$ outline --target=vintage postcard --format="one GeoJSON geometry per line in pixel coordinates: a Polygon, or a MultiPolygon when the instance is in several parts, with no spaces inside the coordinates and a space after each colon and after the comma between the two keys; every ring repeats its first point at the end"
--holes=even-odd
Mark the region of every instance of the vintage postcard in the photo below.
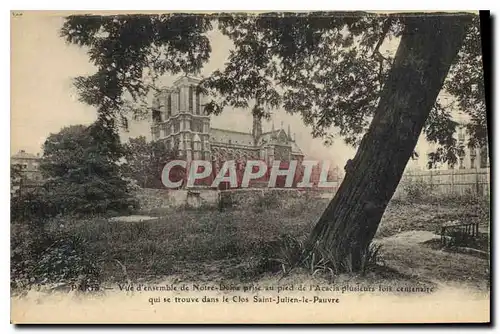
{"type": "Polygon", "coordinates": [[[488,83],[489,13],[470,12],[93,12],[12,11],[11,16],[11,255],[11,322],[15,324],[106,324],[271,324],[458,323],[490,323],[490,157],[488,131],[488,83]]]}

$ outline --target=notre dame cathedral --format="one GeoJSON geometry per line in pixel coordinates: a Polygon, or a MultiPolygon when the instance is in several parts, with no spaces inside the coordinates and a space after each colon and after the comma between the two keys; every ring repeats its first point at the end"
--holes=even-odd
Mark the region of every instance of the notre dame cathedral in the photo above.
{"type": "Polygon", "coordinates": [[[263,133],[261,119],[254,117],[252,128],[247,132],[242,132],[225,129],[212,128],[210,116],[205,113],[204,106],[207,101],[205,97],[197,92],[196,87],[201,80],[187,76],[183,76],[175,81],[172,87],[164,87],[153,99],[153,121],[151,129],[153,141],[163,141],[168,149],[176,149],[180,156],[188,161],[195,160],[210,160],[219,168],[225,160],[234,160],[241,162],[248,160],[263,160],[270,166],[274,160],[287,161],[298,160],[300,165],[304,155],[291,135],[289,126],[287,131],[282,129],[275,130],[273,125],[272,131],[263,133]]]}

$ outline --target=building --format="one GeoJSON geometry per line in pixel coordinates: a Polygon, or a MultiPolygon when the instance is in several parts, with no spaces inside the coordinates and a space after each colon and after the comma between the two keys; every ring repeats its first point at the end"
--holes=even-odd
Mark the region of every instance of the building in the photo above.
{"type": "Polygon", "coordinates": [[[41,158],[37,155],[32,154],[27,152],[23,150],[21,150],[11,157],[11,166],[17,165],[19,170],[20,174],[23,175],[23,179],[30,181],[42,181],[42,176],[40,170],[39,172],[39,167],[41,158]]]}
{"type": "Polygon", "coordinates": [[[25,152],[24,150],[20,150],[20,151],[11,157],[11,167],[15,168],[15,171],[11,169],[11,195],[18,194],[21,189],[30,188],[39,185],[42,181],[42,175],[40,171],[39,172],[40,156],[25,152]]]}
{"type": "MultiPolygon", "coordinates": [[[[457,161],[454,165],[447,163],[438,163],[431,169],[436,170],[463,169],[485,169],[490,167],[489,154],[487,145],[472,148],[468,147],[469,139],[469,135],[466,128],[468,123],[468,121],[462,114],[458,113],[454,117],[454,119],[458,124],[456,131],[453,137],[456,139],[458,146],[462,146],[463,150],[462,154],[457,156],[457,161]]],[[[416,171],[429,170],[428,162],[429,160],[429,154],[434,153],[439,146],[433,143],[429,143],[426,139],[424,134],[422,133],[415,149],[418,154],[418,157],[413,158],[408,162],[407,169],[409,171],[416,171]]]]}
{"type": "Polygon", "coordinates": [[[163,141],[168,149],[176,150],[180,156],[188,161],[197,160],[207,160],[213,162],[214,170],[219,169],[226,160],[235,160],[243,165],[246,160],[264,160],[269,166],[276,160],[284,161],[299,160],[299,164],[303,159],[304,155],[292,136],[290,126],[286,132],[283,128],[277,129],[273,128],[268,132],[263,132],[261,118],[253,117],[252,127],[246,132],[236,131],[228,129],[219,129],[211,127],[211,117],[204,111],[204,106],[207,102],[206,97],[198,93],[196,88],[200,80],[187,76],[183,76],[175,81],[172,87],[165,87],[153,98],[153,122],[151,127],[152,137],[154,141],[163,141]]]}
{"type": "Polygon", "coordinates": [[[460,124],[457,133],[457,139],[460,144],[464,146],[464,150],[463,154],[458,157],[458,163],[454,166],[448,166],[449,169],[478,169],[489,168],[489,154],[487,145],[480,148],[476,147],[470,149],[467,145],[468,138],[467,137],[466,124],[460,124]]]}

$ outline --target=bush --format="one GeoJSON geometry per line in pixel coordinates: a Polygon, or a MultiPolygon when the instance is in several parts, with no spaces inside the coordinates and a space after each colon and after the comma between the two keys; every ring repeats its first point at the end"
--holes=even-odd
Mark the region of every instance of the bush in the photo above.
{"type": "Polygon", "coordinates": [[[12,224],[11,241],[11,288],[16,289],[21,289],[25,290],[40,284],[48,284],[61,283],[75,285],[78,289],[85,290],[89,286],[93,286],[98,283],[100,275],[96,259],[91,252],[86,241],[80,237],[61,234],[48,234],[41,223],[29,221],[31,222],[16,223],[12,224]]]}
{"type": "Polygon", "coordinates": [[[46,219],[60,215],[70,215],[75,214],[83,216],[88,215],[104,214],[106,215],[129,214],[139,209],[139,201],[130,194],[108,198],[87,196],[82,196],[77,193],[73,193],[61,190],[61,188],[47,190],[41,187],[11,198],[11,220],[16,221],[20,221],[38,219],[46,219]]]}
{"type": "Polygon", "coordinates": [[[405,182],[403,185],[403,189],[406,196],[409,200],[416,201],[422,200],[432,195],[433,188],[432,184],[427,183],[421,179],[417,179],[409,182],[405,182]]]}
{"type": "Polygon", "coordinates": [[[11,221],[22,221],[36,219],[45,219],[54,216],[58,213],[58,207],[48,199],[47,193],[44,189],[38,188],[29,192],[25,192],[11,198],[11,221]]]}

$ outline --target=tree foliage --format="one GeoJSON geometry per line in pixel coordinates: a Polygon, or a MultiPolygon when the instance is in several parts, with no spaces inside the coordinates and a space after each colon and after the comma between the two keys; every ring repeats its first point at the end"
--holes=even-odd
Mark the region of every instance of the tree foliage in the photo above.
{"type": "MultiPolygon", "coordinates": [[[[192,66],[187,69],[195,74],[208,59],[210,47],[205,35],[215,21],[219,31],[233,43],[226,64],[201,81],[200,90],[212,99],[204,106],[208,112],[218,114],[226,107],[248,108],[256,115],[267,117],[275,109],[282,108],[288,112],[300,114],[306,124],[311,127],[313,136],[334,140],[332,131],[335,127],[347,143],[359,147],[357,153],[345,166],[346,177],[311,233],[309,240],[308,255],[315,254],[328,259],[335,271],[359,271],[370,252],[370,245],[387,205],[392,197],[422,131],[429,141],[438,144],[438,150],[430,156],[431,162],[454,162],[464,148],[454,137],[458,123],[452,116],[453,104],[459,105],[469,117],[470,147],[484,143],[486,128],[482,76],[480,64],[480,39],[477,16],[470,14],[438,14],[411,14],[337,13],[314,12],[308,13],[226,14],[193,16],[204,23],[201,29],[186,29],[193,34],[184,40],[198,51],[196,41],[205,40],[205,53],[198,53],[196,58],[186,57],[192,66]],[[438,97],[440,91],[454,96],[456,100],[446,105],[438,97]]],[[[97,58],[91,58],[99,68],[109,72],[109,56],[107,49],[92,41],[97,35],[118,48],[112,52],[128,58],[125,39],[135,40],[120,29],[110,30],[106,24],[100,24],[86,45],[98,53],[97,58]]],[[[179,71],[174,67],[158,67],[149,59],[176,59],[176,55],[186,53],[182,47],[164,55],[148,47],[138,49],[142,56],[133,55],[126,62],[134,63],[133,68],[152,69],[155,75],[179,71]]],[[[149,29],[139,43],[173,46],[168,40],[157,39],[158,32],[149,29]]],[[[109,88],[92,81],[92,87],[105,97],[96,103],[102,116],[109,88]]],[[[121,85],[114,85],[112,100],[122,94],[133,81],[123,74],[121,85]]],[[[163,17],[153,15],[146,19],[142,16],[116,17],[106,20],[137,20],[146,25],[163,17]]],[[[80,26],[78,30],[70,17],[65,26],[66,31],[90,31],[80,26]]],[[[115,118],[128,112],[122,105],[112,107],[115,118]]],[[[167,15],[162,25],[171,23],[177,16],[167,15]]],[[[144,92],[137,90],[130,94],[134,101],[144,92]]],[[[119,71],[131,72],[130,67],[122,66],[119,71]]],[[[81,87],[83,96],[90,91],[87,87],[81,87]]]]}
{"type": "Polygon", "coordinates": [[[118,161],[125,154],[118,137],[97,122],[89,126],[77,125],[64,128],[58,133],[50,135],[44,143],[44,154],[40,164],[40,169],[47,180],[44,185],[46,192],[44,199],[52,205],[57,213],[82,213],[87,214],[107,212],[111,210],[116,212],[125,211],[136,205],[129,192],[128,185],[122,175],[118,161]]]}
{"type": "MultiPolygon", "coordinates": [[[[283,106],[286,111],[293,113],[300,112],[306,124],[312,127],[314,135],[333,139],[331,128],[335,126],[348,144],[358,145],[362,136],[367,130],[380,97],[380,93],[393,62],[390,51],[382,55],[382,48],[388,44],[396,45],[406,22],[411,16],[398,14],[386,15],[347,13],[335,15],[320,13],[296,14],[292,13],[257,15],[244,15],[220,19],[220,30],[231,39],[235,45],[224,70],[216,72],[204,82],[204,86],[225,97],[212,109],[217,112],[222,110],[221,105],[244,106],[250,97],[255,97],[256,103],[267,103],[269,107],[283,106]],[[279,91],[271,84],[277,84],[279,91]]],[[[485,144],[486,127],[484,101],[484,86],[482,73],[479,22],[477,15],[467,33],[467,37],[444,88],[449,93],[454,95],[457,101],[454,105],[442,105],[437,101],[427,122],[424,133],[428,141],[438,144],[438,149],[430,157],[431,163],[446,162],[455,163],[457,156],[463,149],[453,136],[458,124],[452,117],[452,111],[456,104],[471,118],[468,128],[471,135],[470,146],[485,144]]]]}
{"type": "Polygon", "coordinates": [[[157,76],[167,71],[173,73],[198,71],[208,59],[211,51],[209,41],[204,33],[212,27],[210,21],[206,16],[194,15],[168,14],[170,15],[115,15],[109,16],[79,15],[69,16],[61,30],[61,35],[69,42],[86,48],[90,60],[97,68],[97,72],[91,76],[75,78],[75,84],[80,94],[81,101],[98,108],[99,115],[111,122],[119,120],[121,125],[127,127],[128,121],[126,113],[138,116],[144,111],[141,104],[137,106],[136,102],[144,102],[143,98],[154,88],[153,84],[157,76]]]}
{"type": "Polygon", "coordinates": [[[469,146],[480,146],[487,145],[487,126],[486,113],[484,73],[483,69],[479,19],[478,17],[474,17],[473,22],[470,26],[463,45],[445,83],[445,89],[456,97],[457,102],[460,109],[470,116],[471,120],[467,125],[468,131],[471,135],[469,146]]]}
{"type": "MultiPolygon", "coordinates": [[[[391,14],[387,15],[359,12],[340,12],[278,13],[197,15],[178,14],[109,16],[69,16],[62,30],[62,35],[70,42],[86,47],[91,61],[98,67],[97,73],[89,77],[77,77],[76,84],[84,101],[98,107],[100,114],[123,120],[121,124],[127,126],[127,116],[144,113],[144,104],[134,109],[127,101],[137,102],[155,88],[155,79],[166,73],[197,73],[209,59],[212,47],[206,33],[215,27],[231,40],[233,47],[224,68],[215,71],[201,83],[200,89],[214,98],[205,106],[209,112],[219,113],[226,107],[250,107],[254,113],[267,117],[273,109],[282,108],[291,113],[300,113],[305,123],[311,126],[314,137],[323,137],[329,142],[333,141],[332,127],[336,128],[347,143],[356,146],[367,129],[379,99],[381,90],[393,60],[390,50],[383,51],[385,44],[397,45],[407,17],[413,15],[391,14]]],[[[454,96],[456,103],[470,118],[467,128],[471,136],[470,147],[486,143],[486,123],[479,27],[479,18],[475,16],[459,56],[454,63],[444,87],[446,91],[454,96]]],[[[462,148],[453,137],[458,124],[451,116],[452,105],[441,105],[438,100],[423,131],[430,142],[438,144],[438,150],[430,157],[432,162],[455,162],[462,148]]]]}
{"type": "Polygon", "coordinates": [[[23,177],[22,170],[22,166],[19,164],[11,164],[10,167],[10,178],[11,184],[17,181],[23,177]]]}
{"type": "Polygon", "coordinates": [[[130,138],[128,142],[124,145],[126,162],[123,167],[124,169],[124,175],[136,181],[139,186],[145,188],[155,188],[159,189],[164,188],[161,178],[163,168],[168,161],[175,159],[177,153],[175,152],[167,150],[164,144],[160,142],[148,142],[144,136],[141,136],[136,138],[130,138]]]}

